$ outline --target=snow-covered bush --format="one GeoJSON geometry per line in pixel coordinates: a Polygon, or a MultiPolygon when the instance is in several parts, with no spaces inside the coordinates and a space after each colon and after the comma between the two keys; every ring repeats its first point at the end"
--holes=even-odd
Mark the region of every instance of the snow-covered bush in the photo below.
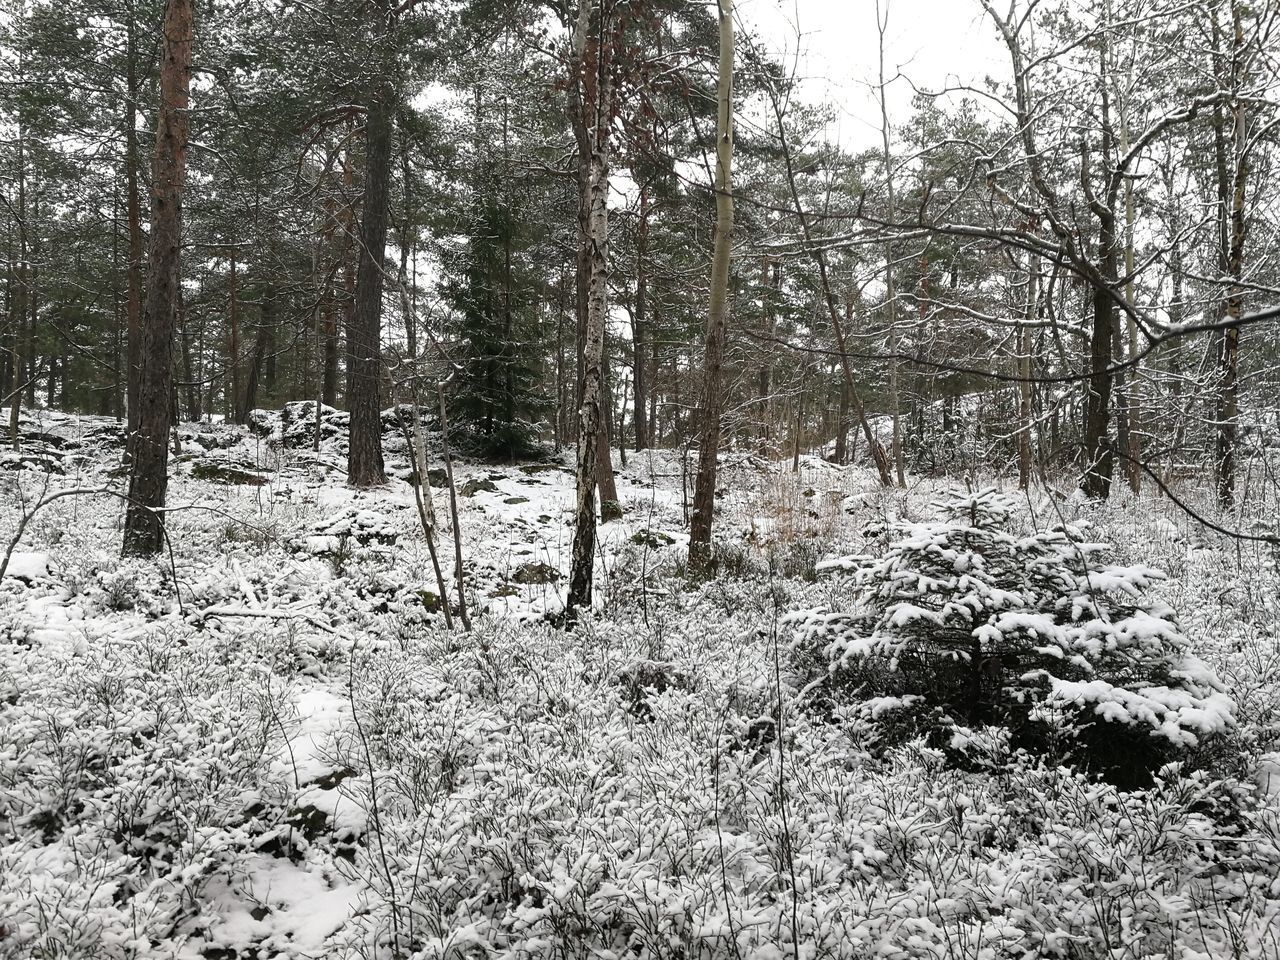
{"type": "Polygon", "coordinates": [[[224,661],[220,651],[184,625],[80,644],[0,645],[0,925],[0,957],[122,958],[149,955],[155,942],[207,924],[202,888],[214,875],[233,873],[261,830],[246,810],[273,797],[268,768],[281,722],[264,680],[224,661]]]}
{"type": "MultiPolygon", "coordinates": [[[[941,504],[937,520],[894,525],[887,549],[878,556],[851,556],[821,565],[841,576],[853,602],[843,611],[806,611],[794,616],[797,663],[829,674],[817,687],[833,704],[856,702],[882,745],[922,735],[957,758],[975,759],[975,732],[992,725],[1008,730],[1010,745],[1058,761],[1066,760],[1120,783],[1142,783],[1166,761],[1187,757],[1233,725],[1233,703],[1207,664],[1191,654],[1169,608],[1150,597],[1150,589],[1164,575],[1152,568],[1106,564],[1107,545],[1085,542],[1083,526],[1061,525],[1024,534],[1013,530],[1017,501],[994,490],[956,495],[941,504]]],[[[991,738],[980,738],[982,754],[990,755],[991,738]]]]}

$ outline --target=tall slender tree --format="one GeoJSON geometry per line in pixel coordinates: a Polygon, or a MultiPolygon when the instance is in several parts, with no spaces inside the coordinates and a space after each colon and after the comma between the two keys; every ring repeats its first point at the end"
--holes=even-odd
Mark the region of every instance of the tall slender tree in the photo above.
{"type": "Polygon", "coordinates": [[[572,616],[580,606],[591,607],[596,537],[596,498],[604,416],[603,350],[608,308],[608,202],[614,96],[613,59],[629,12],[611,0],[582,0],[571,39],[570,58],[570,100],[579,152],[580,226],[579,295],[586,305],[581,357],[583,372],[579,411],[575,524],[566,611],[572,616]]]}
{"type": "Polygon", "coordinates": [[[182,202],[188,142],[188,115],[194,23],[192,0],[167,0],[161,36],[160,92],[152,175],[150,253],[146,303],[140,350],[141,370],[138,394],[138,429],[128,437],[130,470],[123,548],[126,555],[147,556],[160,551],[164,524],[159,511],[166,505],[168,440],[172,417],[172,349],[180,298],[182,218],[182,202]]]}
{"type": "Polygon", "coordinates": [[[364,203],[358,238],[355,308],[350,332],[351,356],[349,360],[351,375],[348,470],[348,483],[359,488],[386,483],[381,440],[380,404],[382,303],[384,260],[389,220],[389,204],[396,89],[394,80],[397,12],[390,0],[376,0],[371,7],[379,68],[373,77],[366,107],[364,203]]]}
{"type": "Polygon", "coordinates": [[[729,294],[731,242],[734,219],[734,203],[732,183],[733,127],[734,28],[732,0],[718,0],[719,46],[717,137],[715,180],[716,212],[709,305],[704,352],[699,461],[690,531],[690,563],[692,567],[703,566],[709,561],[723,401],[722,379],[729,294]]]}

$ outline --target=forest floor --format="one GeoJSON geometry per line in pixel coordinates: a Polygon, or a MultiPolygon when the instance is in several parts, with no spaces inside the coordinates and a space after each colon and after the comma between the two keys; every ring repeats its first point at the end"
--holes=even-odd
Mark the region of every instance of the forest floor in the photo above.
{"type": "MultiPolygon", "coordinates": [[[[1028,518],[1087,520],[1122,560],[1164,569],[1161,596],[1236,700],[1238,722],[1216,770],[1165,769],[1149,789],[1123,792],[1070,771],[1020,763],[994,774],[958,772],[922,743],[876,753],[855,720],[810,712],[789,659],[788,613],[838,604],[837,585],[814,570],[821,558],[862,552],[885,523],[927,516],[942,479],[882,492],[867,471],[803,458],[800,470],[744,454],[723,459],[715,577],[694,581],[686,573],[685,472],[675,451],[634,454],[617,475],[625,519],[602,526],[595,615],[568,631],[547,620],[562,608],[572,534],[573,475],[568,457],[502,467],[461,461],[456,472],[472,631],[446,630],[399,432],[386,432],[390,485],[363,493],[346,488],[340,414],[325,422],[321,452],[309,450],[310,423],[261,415],[256,433],[225,425],[184,424],[170,487],[166,554],[150,562],[120,559],[121,502],[108,494],[69,495],[34,513],[0,583],[0,957],[90,958],[449,957],[856,958],[1280,958],[1280,573],[1274,548],[1209,534],[1164,498],[1118,496],[1106,505],[1028,497],[1028,518]]],[[[0,546],[39,499],[65,489],[122,488],[120,430],[114,421],[35,411],[24,420],[24,451],[0,456],[0,546]]],[[[446,494],[434,488],[445,574],[453,572],[446,494]]]]}

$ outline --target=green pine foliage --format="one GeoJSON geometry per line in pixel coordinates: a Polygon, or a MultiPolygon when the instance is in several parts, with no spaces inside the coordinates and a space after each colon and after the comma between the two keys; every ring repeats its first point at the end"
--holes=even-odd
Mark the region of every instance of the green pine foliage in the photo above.
{"type": "Polygon", "coordinates": [[[549,407],[539,390],[536,288],[525,257],[529,231],[517,208],[490,198],[480,205],[468,239],[457,255],[449,291],[457,315],[462,370],[454,404],[455,417],[476,452],[489,458],[509,460],[528,456],[536,451],[535,419],[549,407]]]}
{"type": "Polygon", "coordinates": [[[798,661],[828,674],[815,688],[831,708],[854,703],[882,747],[921,737],[964,766],[983,759],[993,741],[1056,762],[1068,762],[1125,786],[1148,782],[1151,774],[1170,760],[1194,760],[1207,744],[1233,727],[1234,704],[1208,666],[1191,654],[1171,610],[1149,595],[1163,574],[1149,567],[1107,564],[1107,545],[1086,542],[1083,525],[1061,525],[1024,534],[1014,531],[1015,500],[991,489],[958,495],[941,504],[934,521],[896,524],[885,549],[876,556],[853,556],[822,564],[852,600],[847,611],[807,611],[796,616],[798,661]]]}

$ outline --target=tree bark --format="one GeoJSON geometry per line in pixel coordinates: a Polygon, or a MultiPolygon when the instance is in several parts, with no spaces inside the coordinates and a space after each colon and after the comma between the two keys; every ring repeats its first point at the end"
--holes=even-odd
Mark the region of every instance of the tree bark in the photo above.
{"type": "Polygon", "coordinates": [[[1027,254],[1027,296],[1024,316],[1026,321],[1017,330],[1017,346],[1016,369],[1018,376],[1019,431],[1018,443],[1019,487],[1023,490],[1029,489],[1032,472],[1032,428],[1031,329],[1036,320],[1039,296],[1039,262],[1033,254],[1027,254]]]}
{"type": "Polygon", "coordinates": [[[151,193],[151,245],[145,316],[141,340],[141,373],[138,396],[138,430],[128,437],[130,472],[122,552],[132,556],[150,556],[161,550],[164,524],[158,511],[165,506],[167,487],[167,440],[171,424],[172,344],[179,297],[181,258],[181,205],[186,166],[191,57],[194,29],[192,0],[168,0],[162,30],[160,93],[151,193]]]}
{"type": "Polygon", "coordinates": [[[690,568],[704,567],[710,559],[718,453],[720,438],[723,398],[722,381],[730,275],[731,237],[734,221],[734,200],[732,191],[734,26],[733,21],[733,0],[718,0],[719,40],[719,64],[717,98],[717,145],[715,178],[716,214],[708,315],[704,353],[698,474],[696,480],[690,531],[690,568]]]}
{"type": "MultiPolygon", "coordinates": [[[[886,271],[886,297],[887,337],[889,356],[889,383],[892,427],[891,450],[898,486],[905,486],[904,455],[901,441],[899,371],[896,338],[897,299],[894,248],[891,240],[885,243],[886,271]]],[[[879,42],[879,103],[881,115],[882,159],[886,183],[887,219],[891,222],[896,218],[896,203],[890,142],[890,124],[887,106],[884,58],[885,36],[888,24],[888,11],[887,2],[882,19],[880,1],[876,0],[876,12],[879,42]]]]}
{"type": "Polygon", "coordinates": [[[124,117],[126,196],[128,243],[126,319],[126,402],[127,436],[137,430],[139,389],[141,370],[142,276],[143,244],[141,226],[141,206],[138,174],[140,164],[136,134],[138,95],[136,24],[134,3],[127,4],[126,65],[126,92],[124,117]]]}
{"type": "Polygon", "coordinates": [[[636,286],[632,341],[633,351],[634,408],[633,423],[635,435],[635,449],[638,453],[651,445],[647,416],[648,388],[646,349],[647,326],[646,319],[648,286],[647,279],[647,248],[648,226],[650,211],[646,184],[642,184],[640,190],[637,238],[636,286]]]}
{"type": "Polygon", "coordinates": [[[264,371],[264,364],[271,344],[275,310],[274,292],[269,284],[263,290],[259,327],[255,336],[245,380],[245,390],[241,408],[242,422],[246,422],[249,414],[258,404],[258,387],[264,371]]]}
{"type": "Polygon", "coordinates": [[[348,467],[348,484],[359,487],[386,484],[381,442],[380,393],[381,367],[380,352],[383,270],[388,225],[395,87],[392,81],[394,14],[389,0],[381,0],[374,8],[379,19],[380,41],[383,47],[381,74],[371,95],[366,118],[366,172],[364,188],[364,206],[359,236],[355,313],[351,334],[351,382],[348,467]]]}
{"type": "Polygon", "coordinates": [[[185,300],[179,287],[178,296],[178,315],[181,334],[181,352],[188,419],[193,422],[199,421],[201,417],[200,386],[192,357],[190,328],[190,317],[185,308],[185,300]]]}
{"type": "Polygon", "coordinates": [[[226,405],[229,416],[237,423],[243,423],[244,419],[241,407],[240,340],[238,293],[237,284],[237,248],[233,245],[230,250],[228,282],[228,332],[227,361],[229,381],[228,393],[226,405]]]}
{"type": "Polygon", "coordinates": [[[9,368],[11,372],[8,385],[11,396],[9,424],[11,446],[15,451],[20,448],[19,426],[25,374],[24,347],[29,278],[27,209],[26,202],[26,165],[25,134],[22,111],[20,109],[18,127],[16,132],[18,169],[17,198],[18,256],[14,273],[16,279],[14,295],[9,304],[12,333],[9,368]]]}
{"type": "MultiPolygon", "coordinates": [[[[1080,488],[1090,498],[1105,499],[1110,495],[1115,452],[1109,433],[1110,407],[1113,378],[1113,346],[1116,342],[1119,319],[1116,313],[1116,291],[1118,287],[1118,259],[1115,208],[1116,190],[1111,163],[1113,144],[1109,113],[1109,99],[1105,76],[1105,49],[1102,53],[1103,74],[1101,88],[1102,123],[1101,142],[1102,182],[1109,185],[1106,195],[1100,200],[1094,197],[1090,176],[1088,143],[1083,143],[1081,154],[1081,182],[1092,212],[1098,223],[1097,262],[1102,281],[1092,284],[1093,323],[1090,346],[1090,367],[1083,436],[1085,462],[1080,488]]],[[[1127,452],[1127,421],[1122,421],[1125,433],[1121,438],[1121,452],[1127,452]]]]}
{"type": "MultiPolygon", "coordinates": [[[[356,199],[354,193],[354,164],[352,145],[355,134],[353,130],[348,135],[343,164],[343,182],[346,199],[342,209],[343,263],[343,277],[342,332],[345,344],[344,389],[344,404],[349,410],[352,394],[352,363],[358,264],[358,227],[355,207],[356,199]]],[[[335,330],[334,344],[335,356],[338,350],[337,338],[335,330]]]]}
{"type": "MultiPolygon", "coordinates": [[[[1237,94],[1231,105],[1232,124],[1231,169],[1220,169],[1220,175],[1229,174],[1229,183],[1224,175],[1220,181],[1220,194],[1229,197],[1229,212],[1224,211],[1226,219],[1226,274],[1232,281],[1223,309],[1224,318],[1233,324],[1222,331],[1218,353],[1218,379],[1215,475],[1218,501],[1223,508],[1230,508],[1236,500],[1235,482],[1239,411],[1239,384],[1238,367],[1240,332],[1239,320],[1243,311],[1243,295],[1239,284],[1243,271],[1243,259],[1246,236],[1245,202],[1248,173],[1245,107],[1238,93],[1243,80],[1241,62],[1244,40],[1240,12],[1236,3],[1231,2],[1232,28],[1230,81],[1237,94]]],[[[1224,139],[1221,127],[1218,132],[1219,142],[1224,139]]]]}
{"type": "Polygon", "coordinates": [[[758,401],[760,408],[759,420],[763,427],[759,436],[761,454],[769,452],[773,433],[774,403],[771,394],[773,387],[773,338],[776,332],[776,302],[781,289],[781,262],[764,257],[761,266],[761,296],[762,316],[766,345],[762,353],[758,375],[758,401]]]}
{"type": "Polygon", "coordinates": [[[581,354],[582,371],[576,480],[576,515],[566,612],[571,618],[580,606],[591,606],[596,542],[595,496],[602,430],[603,370],[603,346],[608,307],[608,207],[610,148],[610,128],[613,116],[612,37],[606,38],[605,10],[598,0],[582,0],[572,41],[570,103],[579,151],[580,227],[579,296],[585,292],[585,318],[581,354]]]}

